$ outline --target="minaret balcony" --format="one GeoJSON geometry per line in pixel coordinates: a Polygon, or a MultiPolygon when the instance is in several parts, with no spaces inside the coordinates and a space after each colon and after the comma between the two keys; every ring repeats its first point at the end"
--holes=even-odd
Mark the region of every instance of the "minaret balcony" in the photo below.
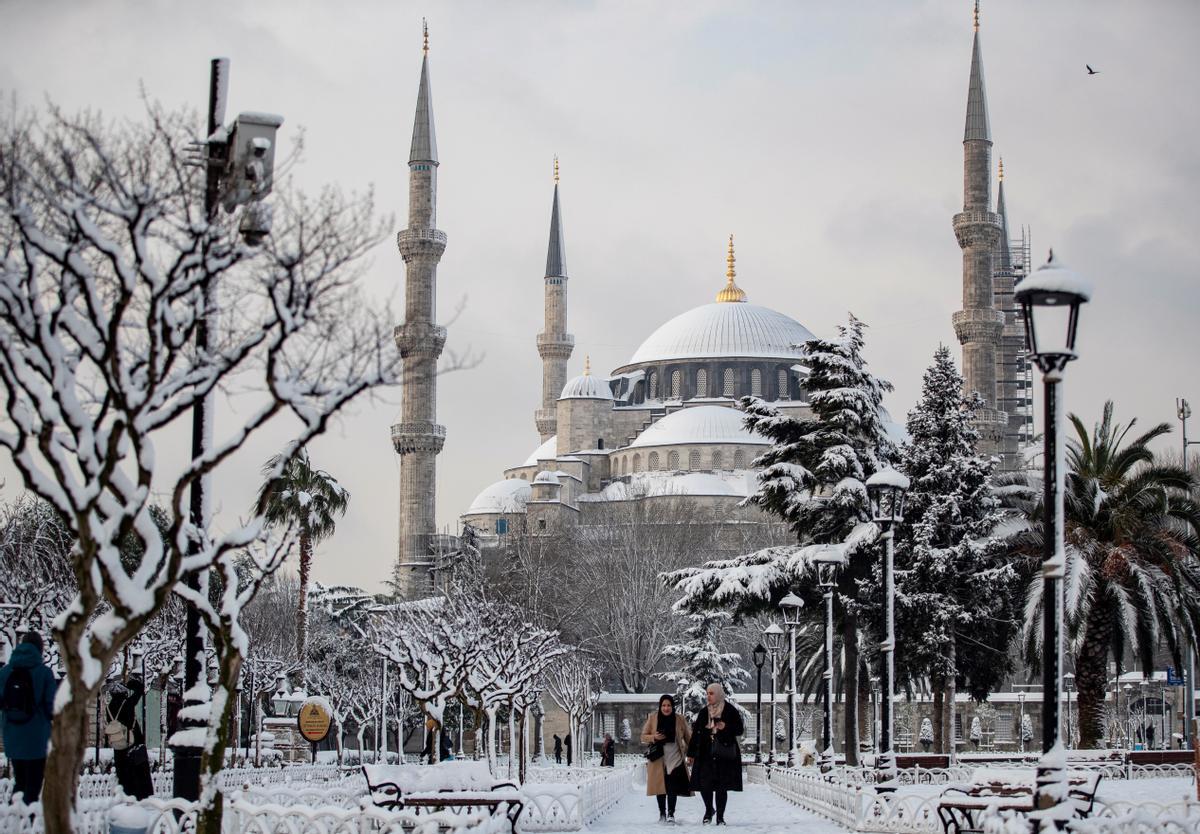
{"type": "Polygon", "coordinates": [[[394,338],[403,358],[412,355],[419,355],[440,356],[447,337],[447,331],[445,327],[426,322],[413,321],[405,323],[394,328],[394,338]]]}
{"type": "Polygon", "coordinates": [[[399,423],[391,427],[393,445],[395,452],[402,455],[417,452],[430,452],[437,454],[442,450],[446,436],[446,430],[444,426],[430,423],[399,423]]]}
{"type": "Polygon", "coordinates": [[[953,226],[954,232],[961,248],[965,248],[981,245],[994,248],[999,241],[1003,226],[1000,215],[994,212],[978,211],[964,211],[953,216],[953,226]]]}
{"type": "Polygon", "coordinates": [[[538,354],[543,358],[568,359],[573,352],[574,338],[571,334],[542,333],[537,335],[536,339],[538,354]]]}
{"type": "Polygon", "coordinates": [[[418,227],[401,229],[397,234],[397,245],[402,256],[406,261],[415,256],[440,257],[447,244],[447,237],[444,232],[436,229],[418,227]]]}
{"type": "Polygon", "coordinates": [[[1003,312],[989,308],[973,308],[955,312],[952,316],[952,324],[960,343],[966,344],[972,342],[998,342],[1005,323],[1005,317],[1003,312]]]}
{"type": "Polygon", "coordinates": [[[557,428],[557,409],[537,409],[535,412],[535,425],[540,435],[547,436],[555,435],[557,428]]]}

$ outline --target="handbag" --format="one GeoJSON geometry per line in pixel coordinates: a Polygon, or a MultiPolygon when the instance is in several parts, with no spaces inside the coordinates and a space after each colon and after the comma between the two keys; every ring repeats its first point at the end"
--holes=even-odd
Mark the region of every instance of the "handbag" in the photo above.
{"type": "Polygon", "coordinates": [[[662,744],[659,742],[654,742],[649,744],[643,754],[647,762],[653,762],[661,759],[664,755],[664,750],[662,744]]]}

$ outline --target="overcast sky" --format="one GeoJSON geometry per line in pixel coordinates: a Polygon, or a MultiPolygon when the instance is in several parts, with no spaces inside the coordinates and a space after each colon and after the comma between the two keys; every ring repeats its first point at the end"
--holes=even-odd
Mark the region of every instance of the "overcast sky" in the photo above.
{"type": "MultiPolygon", "coordinates": [[[[210,57],[232,59],[230,110],[267,110],[285,115],[282,140],[303,126],[307,139],[306,163],[295,173],[309,190],[333,181],[350,190],[375,186],[379,207],[405,226],[407,158],[419,68],[422,14],[430,18],[432,83],[440,160],[439,226],[450,238],[439,271],[439,318],[452,321],[447,349],[481,355],[478,367],[441,378],[437,414],[449,433],[438,467],[438,522],[450,526],[476,493],[538,446],[533,417],[540,395],[539,333],[553,154],[561,158],[574,376],[589,353],[597,371],[620,366],[659,323],[710,300],[723,283],[725,238],[736,234],[739,282],[752,302],[780,310],[825,336],[851,311],[870,325],[868,355],[874,371],[897,386],[887,406],[900,421],[919,394],[920,376],[940,341],[958,348],[949,318],[961,305],[961,255],[950,225],[962,202],[962,138],[971,42],[970,0],[822,2],[505,3],[389,2],[0,2],[0,90],[31,106],[49,98],[70,110],[89,107],[114,117],[140,117],[139,83],[165,105],[205,108],[210,57]]],[[[1066,407],[1092,421],[1106,398],[1116,399],[1119,416],[1174,423],[1175,396],[1200,404],[1199,164],[1196,52],[1200,6],[1193,2],[994,0],[983,4],[982,38],[995,152],[1004,157],[1010,222],[1031,227],[1037,264],[1048,248],[1096,285],[1080,323],[1080,358],[1066,375],[1066,407]]],[[[318,552],[316,578],[377,588],[396,558],[398,462],[390,447],[389,426],[399,418],[399,391],[357,409],[311,448],[315,463],[332,471],[352,494],[348,515],[318,552]]],[[[288,438],[262,437],[217,482],[218,524],[248,506],[260,466],[288,438]]],[[[400,301],[405,270],[392,241],[375,252],[368,289],[379,298],[400,301]]],[[[10,462],[1,461],[7,499],[20,490],[10,462]]],[[[164,460],[185,450],[183,432],[164,440],[164,460]]]]}

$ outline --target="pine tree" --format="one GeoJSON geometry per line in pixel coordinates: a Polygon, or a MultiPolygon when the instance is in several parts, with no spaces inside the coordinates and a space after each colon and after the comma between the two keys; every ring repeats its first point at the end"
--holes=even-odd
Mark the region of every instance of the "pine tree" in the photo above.
{"type": "Polygon", "coordinates": [[[741,666],[742,656],[735,652],[721,652],[716,643],[721,632],[731,621],[730,615],[720,611],[704,611],[687,616],[691,623],[685,630],[687,642],[666,646],[663,654],[676,662],[676,670],[663,676],[675,685],[677,700],[686,714],[692,719],[706,705],[706,687],[713,682],[721,683],[727,695],[731,695],[750,678],[748,671],[741,666]]]}
{"type": "Polygon", "coordinates": [[[806,600],[805,611],[820,619],[820,598],[812,556],[823,550],[834,550],[847,557],[847,566],[839,572],[836,615],[843,638],[845,748],[849,765],[857,764],[859,651],[857,594],[859,581],[868,577],[877,552],[878,530],[871,520],[864,481],[896,453],[884,427],[882,398],[893,386],[871,374],[863,357],[865,325],[852,315],[834,339],[813,339],[804,344],[809,374],[803,385],[813,416],[801,418],[787,415],[755,398],[743,398],[739,406],[746,412],[745,427],[769,439],[773,445],[754,462],[762,468],[759,489],[748,501],[783,520],[797,536],[800,547],[778,547],[668,575],[685,594],[681,607],[691,610],[727,604],[738,615],[775,611],[778,601],[791,590],[806,600]]]}
{"type": "Polygon", "coordinates": [[[921,399],[907,417],[909,440],[902,448],[901,466],[911,481],[904,522],[896,530],[896,611],[898,666],[910,681],[927,675],[942,694],[937,740],[943,752],[952,741],[949,725],[957,679],[963,679],[976,699],[981,699],[1012,669],[1008,647],[1016,632],[1019,603],[1019,577],[1011,565],[1001,561],[1002,548],[990,537],[1001,516],[991,490],[993,461],[976,453],[978,433],[971,423],[983,400],[975,393],[967,395],[948,348],[940,346],[925,374],[921,399]]]}

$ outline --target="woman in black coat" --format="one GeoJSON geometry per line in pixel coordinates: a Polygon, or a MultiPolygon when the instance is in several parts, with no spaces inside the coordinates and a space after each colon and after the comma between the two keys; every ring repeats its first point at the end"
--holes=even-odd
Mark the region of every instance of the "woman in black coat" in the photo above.
{"type": "Polygon", "coordinates": [[[691,740],[688,747],[688,764],[692,766],[691,787],[700,792],[705,806],[704,825],[712,822],[715,809],[716,825],[723,825],[728,791],[742,791],[741,755],[737,737],[744,733],[744,725],[739,711],[725,700],[725,694],[721,683],[711,683],[707,689],[707,706],[700,711],[693,724],[691,740]]]}
{"type": "Polygon", "coordinates": [[[144,685],[140,677],[134,675],[124,684],[115,684],[111,690],[106,712],[106,721],[116,721],[125,727],[128,746],[120,750],[114,750],[114,762],[119,783],[126,794],[141,800],[154,794],[148,754],[143,731],[136,718],[136,706],[144,695],[144,685]]]}

